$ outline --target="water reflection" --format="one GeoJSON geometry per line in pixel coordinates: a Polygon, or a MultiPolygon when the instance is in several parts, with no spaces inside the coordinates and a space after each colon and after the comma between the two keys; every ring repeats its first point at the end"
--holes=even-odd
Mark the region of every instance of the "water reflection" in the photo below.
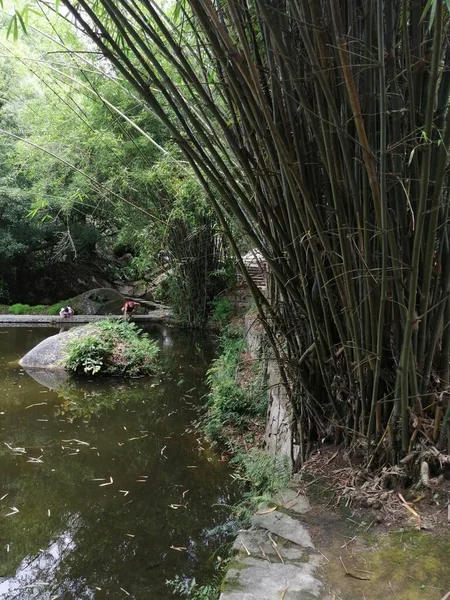
{"type": "Polygon", "coordinates": [[[212,344],[206,339],[166,328],[153,327],[151,332],[160,342],[167,375],[157,380],[72,381],[65,378],[50,380],[40,373],[33,379],[19,370],[15,361],[35,344],[56,331],[47,329],[0,329],[0,426],[2,434],[0,453],[2,476],[0,483],[0,598],[23,600],[128,598],[165,600],[172,597],[164,582],[179,573],[201,580],[211,567],[210,557],[223,540],[208,533],[222,521],[226,512],[218,505],[234,501],[226,467],[211,450],[186,431],[195,413],[193,409],[205,391],[201,382],[213,350],[212,344]]]}

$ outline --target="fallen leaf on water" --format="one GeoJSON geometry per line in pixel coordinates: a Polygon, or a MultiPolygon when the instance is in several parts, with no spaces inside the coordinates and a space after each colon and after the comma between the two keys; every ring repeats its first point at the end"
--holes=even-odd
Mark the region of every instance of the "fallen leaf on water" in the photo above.
{"type": "Polygon", "coordinates": [[[108,486],[113,484],[113,479],[110,475],[110,481],[106,483],[100,484],[99,487],[108,486]]]}
{"type": "Polygon", "coordinates": [[[42,459],[41,461],[42,456],[42,455],[36,458],[30,457],[29,457],[27,461],[27,462],[32,463],[43,463],[42,459]]]}
{"type": "Polygon", "coordinates": [[[29,405],[25,408],[28,409],[32,407],[37,406],[47,405],[47,402],[40,402],[42,403],[37,403],[30,405],[29,405]]]}
{"type": "Polygon", "coordinates": [[[185,547],[176,547],[172,545],[171,547],[170,545],[170,549],[176,550],[177,551],[181,551],[179,552],[184,551],[188,549],[185,547]]]}
{"type": "Polygon", "coordinates": [[[9,513],[4,516],[7,517],[18,513],[19,511],[20,510],[15,507],[8,507],[10,508],[12,512],[9,513]]]}
{"type": "Polygon", "coordinates": [[[26,452],[25,448],[19,447],[13,447],[9,444],[5,442],[3,443],[12,451],[18,453],[25,454],[26,452]]]}
{"type": "Polygon", "coordinates": [[[62,442],[67,442],[65,443],[71,442],[75,442],[79,444],[84,445],[90,446],[90,443],[76,439],[68,439],[64,440],[63,438],[62,442]]]}
{"type": "Polygon", "coordinates": [[[127,441],[130,441],[142,439],[148,436],[148,434],[146,434],[141,436],[129,438],[127,441]]]}
{"type": "Polygon", "coordinates": [[[128,490],[120,490],[118,491],[124,494],[124,496],[126,496],[130,493],[129,492],[128,490]]]}

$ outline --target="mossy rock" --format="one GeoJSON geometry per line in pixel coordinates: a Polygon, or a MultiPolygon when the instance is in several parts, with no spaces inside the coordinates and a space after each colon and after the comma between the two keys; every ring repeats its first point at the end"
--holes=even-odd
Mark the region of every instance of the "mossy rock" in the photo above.
{"type": "Polygon", "coordinates": [[[116,290],[108,288],[96,288],[83,293],[71,300],[71,307],[75,310],[75,314],[95,315],[120,314],[120,310],[125,302],[125,297],[116,290]]]}
{"type": "Polygon", "coordinates": [[[69,371],[73,374],[131,376],[151,375],[158,372],[158,365],[157,361],[158,347],[152,340],[132,323],[125,322],[121,320],[106,320],[72,329],[66,332],[47,338],[24,356],[19,362],[24,369],[69,371]]]}

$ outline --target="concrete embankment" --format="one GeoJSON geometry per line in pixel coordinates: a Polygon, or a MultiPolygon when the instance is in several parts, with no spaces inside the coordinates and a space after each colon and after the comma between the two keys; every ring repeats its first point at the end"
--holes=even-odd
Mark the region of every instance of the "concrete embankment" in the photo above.
{"type": "MultiPolygon", "coordinates": [[[[47,324],[51,325],[74,324],[83,324],[108,319],[121,319],[121,315],[76,315],[70,318],[63,319],[57,315],[12,315],[2,314],[0,317],[0,325],[15,325],[26,324],[31,325],[35,324],[38,325],[47,324]]],[[[172,324],[175,322],[171,312],[166,310],[155,310],[148,314],[144,315],[133,315],[132,321],[138,323],[165,323],[172,324]]]]}

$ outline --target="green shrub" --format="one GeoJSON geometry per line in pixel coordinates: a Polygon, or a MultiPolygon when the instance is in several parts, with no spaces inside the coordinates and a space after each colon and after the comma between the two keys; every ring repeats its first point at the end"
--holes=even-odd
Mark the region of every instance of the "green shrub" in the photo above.
{"type": "Polygon", "coordinates": [[[228,323],[233,312],[233,305],[228,299],[224,298],[220,298],[212,301],[212,309],[211,318],[214,323],[218,325],[225,325],[228,323]]]}
{"type": "Polygon", "coordinates": [[[9,312],[16,315],[26,314],[29,313],[31,308],[30,305],[26,304],[16,303],[18,304],[11,305],[9,308],[9,312]]]}
{"type": "Polygon", "coordinates": [[[73,339],[68,343],[64,366],[70,371],[79,374],[99,374],[129,376],[148,375],[155,374],[158,370],[156,359],[159,351],[155,342],[151,341],[145,333],[138,329],[134,323],[114,320],[106,320],[86,327],[86,334],[73,339]]]}
{"type": "Polygon", "coordinates": [[[252,448],[247,451],[239,450],[230,462],[236,466],[234,477],[244,485],[244,489],[241,500],[235,505],[230,508],[233,519],[238,529],[249,525],[252,515],[262,507],[266,507],[272,503],[274,495],[288,485],[292,472],[292,465],[288,456],[274,456],[259,448],[252,448]]]}
{"type": "Polygon", "coordinates": [[[30,307],[30,314],[46,314],[47,312],[48,306],[46,305],[35,305],[30,307]]]}
{"type": "Polygon", "coordinates": [[[66,366],[68,370],[77,373],[95,374],[107,368],[106,361],[111,354],[114,346],[112,340],[104,339],[93,334],[80,337],[73,340],[69,343],[67,349],[68,353],[66,359],[66,366]]]}
{"type": "Polygon", "coordinates": [[[287,456],[273,456],[264,450],[256,448],[252,448],[248,451],[244,452],[238,452],[231,462],[237,466],[237,471],[241,480],[246,481],[250,484],[253,494],[273,496],[277,492],[287,486],[292,473],[290,461],[287,456]]]}
{"type": "Polygon", "coordinates": [[[220,582],[199,586],[195,579],[189,579],[178,575],[172,580],[166,580],[166,584],[172,589],[173,593],[177,594],[181,597],[191,600],[218,600],[220,595],[220,582]]]}
{"type": "Polygon", "coordinates": [[[240,358],[244,347],[244,340],[229,329],[221,340],[222,351],[219,357],[214,360],[212,367],[208,370],[207,382],[211,389],[208,395],[208,411],[204,421],[204,429],[206,434],[211,440],[222,441],[227,441],[226,427],[232,427],[244,431],[250,419],[265,416],[267,404],[267,392],[258,381],[257,385],[254,381],[246,383],[245,387],[239,383],[238,378],[240,358]]]}
{"type": "Polygon", "coordinates": [[[56,305],[53,305],[48,308],[48,314],[51,315],[58,315],[62,307],[63,309],[65,305],[59,304],[56,305]]]}

